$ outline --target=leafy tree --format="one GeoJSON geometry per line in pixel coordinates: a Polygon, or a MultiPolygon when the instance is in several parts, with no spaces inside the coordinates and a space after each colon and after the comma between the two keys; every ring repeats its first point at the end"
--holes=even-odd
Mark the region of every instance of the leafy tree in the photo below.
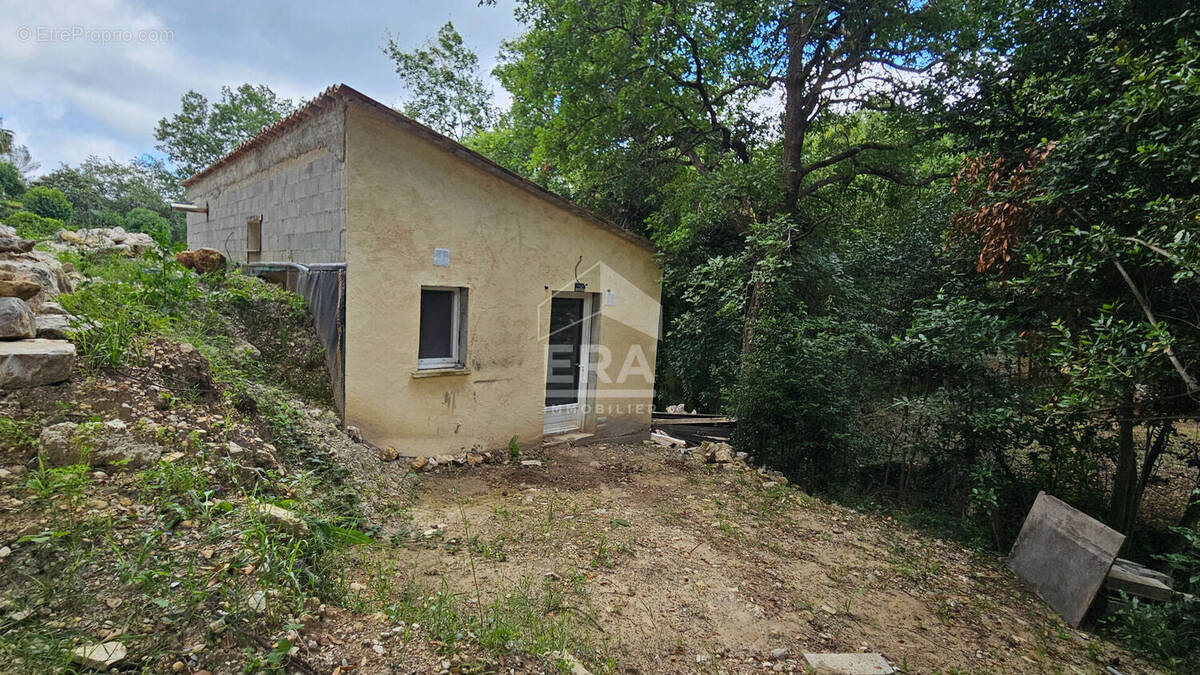
{"type": "Polygon", "coordinates": [[[478,57],[465,43],[450,21],[438,30],[434,39],[411,51],[403,50],[390,33],[382,49],[395,63],[396,71],[409,91],[409,97],[402,107],[402,112],[446,135],[459,140],[487,131],[495,122],[497,113],[491,102],[492,95],[478,74],[478,57]]]}
{"type": "Polygon", "coordinates": [[[177,242],[186,239],[186,225],[183,215],[170,209],[169,202],[181,198],[182,190],[176,177],[159,161],[144,157],[127,163],[120,163],[113,160],[90,157],[77,167],[63,166],[40,179],[38,184],[60,189],[75,206],[71,221],[79,227],[137,227],[125,221],[125,215],[137,210],[148,210],[168,221],[172,236],[177,242]]]}
{"type": "Polygon", "coordinates": [[[1199,14],[1170,5],[1118,5],[1020,15],[1024,44],[1008,57],[1016,67],[980,89],[979,100],[966,105],[981,148],[991,153],[974,158],[962,171],[960,186],[971,208],[955,220],[954,234],[977,253],[977,269],[1006,279],[1008,313],[1029,338],[1028,357],[1054,375],[1042,412],[1048,420],[1072,420],[1079,430],[1080,448],[1093,448],[1115,468],[1106,518],[1116,529],[1133,534],[1140,500],[1158,461],[1170,451],[1178,420],[1196,418],[1199,399],[1195,356],[1200,348],[1200,317],[1194,304],[1200,246],[1193,233],[1199,199],[1194,183],[1200,164],[1199,14]]]}
{"type": "MultiPolygon", "coordinates": [[[[943,103],[939,83],[954,84],[961,70],[954,61],[977,47],[974,15],[948,3],[895,6],[853,1],[830,4],[701,0],[601,4],[564,0],[524,0],[517,13],[529,30],[504,46],[495,74],[514,97],[509,123],[534,144],[521,172],[650,236],[667,254],[664,281],[664,315],[670,328],[663,350],[664,386],[677,387],[693,404],[724,405],[740,415],[737,443],[757,456],[786,461],[789,467],[814,466],[853,435],[847,429],[816,432],[817,417],[760,403],[779,391],[803,399],[802,383],[788,372],[823,372],[808,344],[828,344],[832,355],[853,330],[838,332],[840,290],[833,276],[839,267],[826,253],[849,224],[841,211],[860,191],[875,192],[885,183],[917,188],[949,174],[947,166],[919,162],[924,147],[941,136],[921,115],[943,103]],[[788,440],[809,437],[833,442],[795,445],[786,458],[788,440]],[[698,353],[709,366],[695,373],[698,353]]],[[[810,409],[844,410],[852,390],[811,382],[810,409]]]]}
{"type": "Polygon", "coordinates": [[[53,218],[45,218],[29,211],[19,211],[5,218],[5,224],[16,229],[18,235],[25,238],[40,240],[51,238],[61,230],[68,229],[65,223],[61,220],[53,218]]]}
{"type": "MultiPolygon", "coordinates": [[[[40,165],[34,161],[27,147],[23,145],[17,145],[15,141],[15,131],[0,127],[0,161],[12,165],[25,183],[28,183],[31,175],[40,165]]],[[[0,118],[0,125],[3,125],[3,118],[0,118]]]]}
{"type": "Polygon", "coordinates": [[[50,187],[38,185],[28,189],[22,199],[24,209],[43,218],[50,218],[64,221],[69,219],[73,211],[72,204],[61,191],[50,187]]]}
{"type": "Polygon", "coordinates": [[[160,228],[167,226],[167,222],[165,218],[151,210],[144,207],[138,207],[128,212],[124,218],[128,230],[147,233],[155,231],[160,228]]]}
{"type": "MultiPolygon", "coordinates": [[[[7,129],[0,126],[0,153],[6,153],[11,150],[14,140],[15,134],[13,130],[7,129]]],[[[3,118],[0,118],[0,125],[3,125],[3,118]]]]}
{"type": "Polygon", "coordinates": [[[25,192],[25,185],[22,177],[20,173],[13,164],[6,162],[0,162],[0,197],[9,198],[18,198],[25,192]]]}
{"type": "Polygon", "coordinates": [[[222,87],[220,100],[210,104],[205,96],[191,89],[181,99],[181,111],[170,117],[160,119],[155,130],[156,148],[165,153],[174,165],[178,178],[185,178],[196,173],[221,158],[268,126],[294,111],[295,106],[290,99],[281,99],[266,85],[243,84],[234,89],[227,86],[222,87]]]}
{"type": "Polygon", "coordinates": [[[15,167],[26,183],[29,183],[35,171],[40,167],[40,163],[34,161],[30,152],[25,145],[15,145],[7,152],[0,156],[0,160],[4,161],[11,164],[15,167]]]}

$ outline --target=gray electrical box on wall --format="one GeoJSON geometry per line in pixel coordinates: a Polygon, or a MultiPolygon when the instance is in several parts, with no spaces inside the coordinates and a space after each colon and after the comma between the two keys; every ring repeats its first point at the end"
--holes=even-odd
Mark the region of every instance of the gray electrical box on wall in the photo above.
{"type": "Polygon", "coordinates": [[[433,261],[435,266],[448,267],[450,266],[450,253],[449,249],[441,248],[435,248],[434,250],[433,261]]]}

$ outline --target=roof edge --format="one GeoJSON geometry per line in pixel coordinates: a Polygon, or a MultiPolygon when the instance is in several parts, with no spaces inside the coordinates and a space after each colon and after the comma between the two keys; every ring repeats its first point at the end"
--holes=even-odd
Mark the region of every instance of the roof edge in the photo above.
{"type": "Polygon", "coordinates": [[[445,151],[590,222],[628,241],[652,252],[657,250],[649,239],[624,228],[605,217],[583,207],[560,195],[504,167],[483,155],[343,83],[329,87],[289,115],[263,129],[258,135],[242,143],[225,156],[181,182],[182,187],[189,187],[235,162],[244,155],[278,137],[326,106],[336,101],[349,101],[380,111],[412,133],[445,151]]]}

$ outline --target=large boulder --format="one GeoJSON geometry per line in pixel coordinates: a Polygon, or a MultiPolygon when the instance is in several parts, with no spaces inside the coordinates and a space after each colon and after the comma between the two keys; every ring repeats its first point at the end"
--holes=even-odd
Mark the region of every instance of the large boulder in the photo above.
{"type": "Polygon", "coordinates": [[[10,235],[6,233],[0,233],[0,253],[26,253],[32,250],[36,242],[34,240],[24,239],[14,235],[10,235]]]}
{"type": "Polygon", "coordinates": [[[76,350],[71,342],[60,340],[31,339],[15,341],[0,341],[0,389],[13,389],[45,385],[63,381],[69,379],[75,360],[76,350]]]}
{"type": "Polygon", "coordinates": [[[33,312],[23,299],[12,297],[0,297],[0,340],[17,340],[36,337],[33,312]]]}
{"type": "Polygon", "coordinates": [[[200,274],[205,274],[224,270],[227,263],[225,256],[219,251],[209,248],[199,248],[194,250],[183,251],[176,255],[177,262],[184,267],[191,269],[200,274]]]}
{"type": "Polygon", "coordinates": [[[38,437],[39,458],[48,466],[63,466],[81,463],[86,463],[92,466],[106,466],[128,470],[143,469],[153,466],[161,457],[163,451],[159,446],[145,442],[125,432],[109,433],[112,429],[124,427],[106,426],[100,429],[64,422],[45,427],[38,437]]]}
{"type": "Polygon", "coordinates": [[[66,230],[59,232],[59,239],[65,244],[75,247],[110,253],[116,253],[133,257],[139,256],[146,251],[155,248],[155,242],[148,234],[137,232],[128,232],[121,227],[106,228],[83,229],[73,232],[66,230]]]}
{"type": "Polygon", "coordinates": [[[0,297],[15,297],[24,300],[29,300],[42,291],[42,286],[37,280],[25,275],[0,270],[0,297]]]}
{"type": "Polygon", "coordinates": [[[62,340],[69,339],[76,329],[72,324],[72,317],[65,314],[50,314],[38,313],[34,318],[36,337],[45,339],[62,340]]]}
{"type": "Polygon", "coordinates": [[[0,257],[0,273],[11,274],[13,279],[22,279],[34,282],[41,287],[40,291],[25,299],[35,308],[45,301],[55,299],[59,294],[71,292],[74,288],[61,263],[51,254],[40,251],[32,251],[25,254],[10,254],[0,257]]]}
{"type": "Polygon", "coordinates": [[[57,303],[51,302],[42,302],[36,309],[36,314],[55,315],[66,315],[69,313],[62,306],[57,303]]]}

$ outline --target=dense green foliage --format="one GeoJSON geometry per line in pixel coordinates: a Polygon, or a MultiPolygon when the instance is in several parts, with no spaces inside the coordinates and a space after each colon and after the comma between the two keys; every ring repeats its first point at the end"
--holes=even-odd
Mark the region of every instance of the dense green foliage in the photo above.
{"type": "Polygon", "coordinates": [[[31,213],[44,218],[50,218],[62,221],[69,220],[73,212],[72,204],[61,191],[51,187],[38,185],[28,189],[21,200],[25,210],[31,213]]]}
{"type": "Polygon", "coordinates": [[[22,177],[14,165],[8,162],[0,162],[0,198],[19,198],[25,191],[26,187],[22,177]]]}
{"type": "MultiPolygon", "coordinates": [[[[495,129],[468,140],[499,162],[647,234],[663,252],[665,336],[658,359],[658,402],[733,413],[740,419],[735,444],[813,488],[936,509],[1005,551],[1038,490],[1050,491],[1129,534],[1131,556],[1175,551],[1200,522],[1200,490],[1177,512],[1154,514],[1156,522],[1179,522],[1181,535],[1145,525],[1138,508],[1165,464],[1194,482],[1200,341],[1197,222],[1200,200],[1200,17],[1183,3],[985,2],[894,11],[850,1],[808,15],[804,5],[764,2],[625,3],[600,7],[568,0],[525,0],[517,11],[528,31],[505,46],[496,75],[515,98],[512,110],[495,129]]],[[[1195,660],[1198,641],[1193,624],[1181,622],[1162,658],[1195,660]]]]}
{"type": "Polygon", "coordinates": [[[37,240],[42,240],[50,238],[57,234],[60,230],[66,229],[66,224],[61,220],[53,218],[45,218],[29,211],[18,211],[4,218],[4,223],[16,229],[18,235],[22,237],[37,240]]]}
{"type": "MultiPolygon", "coordinates": [[[[506,166],[650,238],[662,254],[664,332],[657,363],[657,402],[737,415],[736,446],[808,486],[858,500],[938,513],[980,544],[1006,551],[1038,490],[1051,492],[1129,535],[1126,553],[1172,567],[1183,590],[1197,590],[1200,465],[1200,226],[1200,14],[1180,0],[1151,3],[1041,0],[797,3],[774,0],[629,1],[522,0],[516,12],[525,32],[503,45],[495,76],[514,98],[511,110],[498,115],[477,72],[478,59],[448,22],[428,44],[408,52],[389,37],[383,48],[411,94],[404,111],[506,166]],[[1143,514],[1145,493],[1169,478],[1188,498],[1143,514]]],[[[175,116],[159,121],[156,136],[172,164],[90,162],[52,172],[21,197],[23,210],[7,219],[24,233],[43,234],[62,223],[180,233],[181,218],[165,208],[179,178],[201,169],[293,108],[265,87],[241,86],[213,103],[191,90],[175,116]]],[[[188,309],[205,287],[238,303],[238,288],[189,281],[165,258],[101,269],[117,278],[64,300],[84,310],[127,314],[85,336],[82,352],[92,367],[112,367],[140,337],[193,324],[188,309]]],[[[1186,605],[1134,606],[1114,614],[1107,629],[1182,671],[1200,661],[1200,628],[1186,605]]],[[[21,176],[0,174],[8,198],[21,176]]]]}
{"type": "Polygon", "coordinates": [[[170,210],[169,202],[183,198],[182,189],[174,175],[163,163],[146,158],[120,163],[113,160],[91,157],[74,167],[64,165],[40,178],[38,184],[60,190],[74,207],[70,222],[78,228],[123,227],[127,230],[151,233],[165,222],[170,230],[172,241],[181,242],[187,237],[184,214],[170,210]]]}
{"type": "Polygon", "coordinates": [[[178,179],[187,178],[221,158],[242,143],[258,134],[262,129],[291,113],[296,107],[290,99],[281,99],[266,85],[242,84],[235,89],[227,86],[222,87],[220,100],[210,103],[204,95],[192,89],[182,96],[180,112],[170,117],[159,120],[155,130],[158,149],[165,153],[173,165],[178,179]]]}
{"type": "Polygon", "coordinates": [[[466,47],[461,36],[450,22],[446,22],[438,31],[435,39],[411,51],[405,51],[390,34],[382,49],[395,64],[396,71],[409,91],[409,95],[401,111],[446,135],[458,139],[485,131],[492,125],[497,113],[491,103],[492,95],[478,75],[478,56],[466,47]]]}

